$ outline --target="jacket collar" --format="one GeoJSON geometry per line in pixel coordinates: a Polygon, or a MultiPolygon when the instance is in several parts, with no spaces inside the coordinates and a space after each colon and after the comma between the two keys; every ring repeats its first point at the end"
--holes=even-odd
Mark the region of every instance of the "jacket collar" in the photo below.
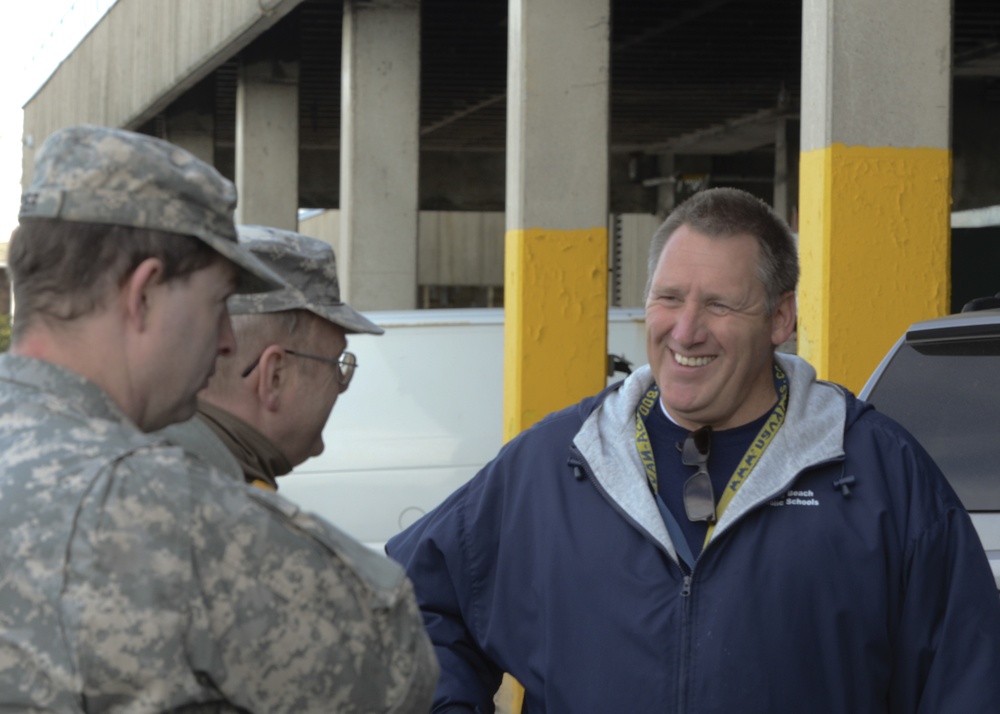
{"type": "MultiPolygon", "coordinates": [[[[844,458],[843,439],[847,400],[842,389],[830,383],[817,381],[814,368],[805,361],[793,355],[777,354],[777,359],[789,378],[789,402],[784,424],[765,451],[752,473],[723,514],[713,533],[713,540],[726,530],[744,513],[761,503],[771,500],[787,490],[801,471],[813,465],[844,458]]],[[[639,401],[653,383],[653,376],[648,364],[630,375],[618,390],[611,391],[601,405],[592,412],[574,438],[574,443],[587,461],[598,485],[638,527],[663,546],[672,557],[677,557],[653,497],[646,484],[644,471],[635,444],[635,412],[639,401]]]]}
{"type": "Polygon", "coordinates": [[[0,355],[0,381],[17,384],[36,393],[35,399],[56,412],[80,418],[93,418],[128,424],[138,432],[138,429],[124,412],[101,387],[78,373],[46,360],[18,355],[8,352],[0,355]]]}

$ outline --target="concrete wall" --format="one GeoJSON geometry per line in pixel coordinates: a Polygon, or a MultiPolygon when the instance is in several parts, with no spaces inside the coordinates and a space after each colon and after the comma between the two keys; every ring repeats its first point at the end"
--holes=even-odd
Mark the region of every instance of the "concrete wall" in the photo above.
{"type": "Polygon", "coordinates": [[[421,211],[419,219],[418,252],[418,285],[467,285],[502,286],[504,281],[504,212],[461,212],[421,211]]]}
{"type": "MultiPolygon", "coordinates": [[[[496,211],[421,211],[419,219],[418,252],[418,285],[423,286],[463,286],[502,287],[504,283],[503,265],[504,251],[504,213],[496,211]]],[[[651,214],[629,213],[612,216],[609,293],[613,307],[640,307],[644,305],[649,241],[661,219],[651,214]]],[[[341,255],[339,214],[338,210],[323,210],[299,221],[298,231],[331,244],[337,255],[341,255]]]]}
{"type": "MultiPolygon", "coordinates": [[[[503,212],[464,212],[422,211],[419,215],[418,258],[418,284],[425,285],[501,286],[503,282],[503,260],[504,216],[503,212]]],[[[298,230],[302,233],[322,240],[332,246],[339,258],[341,250],[339,210],[323,210],[300,221],[298,230]]]]}
{"type": "Polygon", "coordinates": [[[660,218],[651,214],[637,214],[632,213],[615,216],[612,228],[612,238],[609,242],[612,254],[609,263],[609,305],[617,307],[642,307],[645,303],[645,284],[647,280],[649,247],[652,235],[661,222],[660,218]]]}
{"type": "Polygon", "coordinates": [[[340,228],[339,210],[325,210],[316,213],[304,219],[299,222],[298,231],[305,235],[320,239],[332,246],[339,261],[341,255],[340,228]]]}

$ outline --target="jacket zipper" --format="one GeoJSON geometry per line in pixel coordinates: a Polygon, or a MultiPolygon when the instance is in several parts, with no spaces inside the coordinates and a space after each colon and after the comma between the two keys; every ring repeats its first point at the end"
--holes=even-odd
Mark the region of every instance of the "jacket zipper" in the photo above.
{"type": "Polygon", "coordinates": [[[680,594],[683,600],[682,605],[682,620],[680,630],[681,641],[679,650],[680,654],[678,661],[677,700],[675,710],[678,714],[682,714],[686,711],[687,681],[687,665],[690,655],[693,626],[691,620],[691,597],[693,570],[691,574],[685,574],[680,594]]]}
{"type": "Polygon", "coordinates": [[[691,597],[694,568],[700,558],[700,553],[690,573],[685,573],[677,558],[671,555],[667,549],[657,541],[643,528],[615,501],[607,493],[595,476],[588,462],[575,445],[570,447],[571,455],[568,465],[582,472],[614,511],[640,531],[651,542],[667,556],[683,574],[680,596],[683,598],[682,617],[680,632],[680,655],[678,659],[678,688],[676,714],[684,714],[685,710],[684,702],[686,697],[686,663],[689,657],[691,638],[691,597]]]}
{"type": "MultiPolygon", "coordinates": [[[[684,714],[687,684],[686,663],[690,654],[692,633],[691,610],[691,597],[695,568],[707,549],[715,543],[714,537],[711,542],[705,545],[696,558],[690,573],[684,573],[680,594],[683,599],[682,612],[682,621],[679,635],[681,639],[680,654],[678,661],[678,683],[676,709],[677,714],[684,714]]],[[[593,485],[612,509],[641,532],[683,572],[683,568],[676,557],[671,555],[667,549],[657,541],[642,527],[613,499],[609,496],[594,474],[592,468],[574,444],[570,449],[571,455],[568,465],[581,471],[593,485]]],[[[737,516],[723,533],[727,532],[748,514],[765,505],[785,491],[807,470],[823,467],[841,459],[830,459],[812,464],[798,473],[778,490],[762,499],[756,504],[737,516]]]]}

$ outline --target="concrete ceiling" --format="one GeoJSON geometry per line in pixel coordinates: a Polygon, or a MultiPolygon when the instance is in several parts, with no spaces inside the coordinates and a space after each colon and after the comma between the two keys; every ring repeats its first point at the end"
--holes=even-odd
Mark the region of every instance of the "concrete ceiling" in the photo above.
{"type": "MultiPolygon", "coordinates": [[[[646,210],[650,195],[628,187],[635,158],[640,159],[643,186],[657,179],[654,155],[714,156],[713,161],[746,158],[736,170],[744,180],[753,181],[754,165],[769,183],[774,159],[763,156],[773,149],[779,119],[798,117],[801,75],[801,0],[693,0],[686,2],[611,0],[610,101],[610,148],[619,174],[628,166],[629,177],[612,181],[612,203],[620,210],[646,210]]],[[[421,133],[423,208],[461,206],[482,210],[503,209],[503,152],[506,136],[507,0],[422,0],[421,133]],[[455,190],[429,186],[442,172],[433,159],[436,153],[452,169],[464,154],[476,176],[462,185],[483,187],[481,194],[453,200],[439,197],[455,190]]],[[[305,0],[238,54],[227,59],[177,103],[214,106],[214,134],[223,172],[235,146],[236,83],[242,54],[249,53],[300,62],[300,142],[303,159],[322,163],[322,177],[311,173],[299,183],[303,205],[336,206],[337,174],[328,170],[329,158],[339,151],[342,3],[335,0],[305,0]]],[[[1000,102],[1000,0],[954,0],[953,68],[956,82],[979,82],[987,102],[1000,102]]],[[[154,120],[141,130],[158,133],[154,120]]]]}
{"type": "MultiPolygon", "coordinates": [[[[800,79],[801,33],[801,0],[700,0],[696,2],[651,2],[647,0],[612,0],[611,83],[611,148],[613,152],[733,153],[772,143],[776,118],[797,115],[800,79]]],[[[422,0],[421,142],[423,151],[503,151],[506,111],[507,0],[422,0]]],[[[301,62],[301,139],[303,147],[337,147],[339,138],[342,3],[325,0],[306,0],[260,40],[298,54],[301,62]]],[[[1000,77],[1000,3],[996,0],[955,0],[954,75],[1000,77]]],[[[214,74],[218,143],[226,145],[233,143],[237,57],[233,57],[214,74]]]]}

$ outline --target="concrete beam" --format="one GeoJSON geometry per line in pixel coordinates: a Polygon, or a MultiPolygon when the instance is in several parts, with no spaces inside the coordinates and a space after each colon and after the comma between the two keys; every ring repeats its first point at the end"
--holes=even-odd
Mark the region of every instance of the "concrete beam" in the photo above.
{"type": "Polygon", "coordinates": [[[294,9],[301,0],[119,0],[24,107],[24,130],[23,181],[28,181],[34,161],[34,149],[53,131],[72,124],[87,123],[135,129],[166,108],[169,104],[294,9]]]}
{"type": "Polygon", "coordinates": [[[713,125],[675,138],[670,140],[645,147],[646,151],[658,154],[662,153],[696,155],[713,155],[743,152],[773,144],[778,124],[791,116],[786,108],[776,107],[762,110],[745,116],[735,117],[720,124],[713,125]]]}

